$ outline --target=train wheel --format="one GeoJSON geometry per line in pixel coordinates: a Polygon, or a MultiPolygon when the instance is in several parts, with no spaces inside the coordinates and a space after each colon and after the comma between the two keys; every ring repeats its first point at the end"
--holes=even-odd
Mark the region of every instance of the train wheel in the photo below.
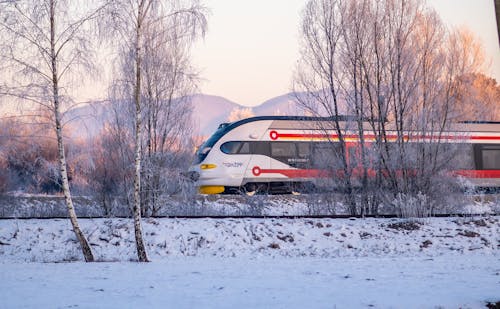
{"type": "Polygon", "coordinates": [[[264,194],[268,193],[269,189],[267,184],[260,184],[252,183],[248,183],[242,187],[242,192],[248,196],[252,196],[256,194],[264,194]]]}
{"type": "Polygon", "coordinates": [[[241,188],[241,192],[246,195],[248,196],[252,196],[255,195],[256,191],[257,188],[255,184],[251,183],[245,185],[241,188]]]}

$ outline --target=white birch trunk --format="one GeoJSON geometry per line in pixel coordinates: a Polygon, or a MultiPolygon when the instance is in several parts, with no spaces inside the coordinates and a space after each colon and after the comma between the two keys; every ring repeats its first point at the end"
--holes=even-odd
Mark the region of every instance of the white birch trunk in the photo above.
{"type": "Polygon", "coordinates": [[[79,226],[71,195],[67,171],[67,164],[65,156],[60,109],[57,67],[57,56],[55,50],[55,1],[51,0],[50,5],[51,48],[52,83],[53,89],[53,108],[58,149],[58,154],[60,170],[62,181],[62,187],[68,212],[73,229],[74,232],[79,242],[86,262],[94,262],[94,257],[91,248],[81,230],[79,226]]]}
{"type": "Polygon", "coordinates": [[[133,211],[136,246],[137,250],[138,258],[140,262],[149,262],[142,234],[141,217],[141,198],[140,194],[141,184],[141,121],[142,123],[141,114],[141,103],[140,99],[141,93],[141,30],[143,15],[143,3],[142,1],[138,8],[136,35],[135,57],[136,73],[136,82],[134,91],[135,113],[135,158],[134,162],[135,166],[134,185],[134,211],[133,211]]]}

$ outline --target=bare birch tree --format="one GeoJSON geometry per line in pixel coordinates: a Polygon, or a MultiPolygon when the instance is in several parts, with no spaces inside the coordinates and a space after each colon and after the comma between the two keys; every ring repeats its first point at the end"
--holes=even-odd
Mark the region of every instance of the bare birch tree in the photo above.
{"type": "Polygon", "coordinates": [[[18,98],[23,104],[31,103],[46,111],[55,131],[58,146],[59,166],[61,181],[70,220],[86,261],[91,262],[94,258],[91,248],[88,243],[79,226],[71,195],[68,177],[68,173],[63,134],[64,119],[63,106],[71,102],[71,89],[72,83],[92,68],[92,24],[102,11],[103,7],[90,2],[85,5],[72,5],[69,1],[59,0],[46,0],[42,1],[3,1],[0,5],[0,58],[8,64],[5,76],[10,80],[4,84],[8,96],[18,98]]]}
{"type": "Polygon", "coordinates": [[[192,110],[190,95],[195,91],[198,80],[198,74],[191,65],[190,58],[190,50],[193,37],[189,33],[191,28],[183,26],[174,26],[179,23],[179,19],[173,16],[163,23],[151,25],[145,34],[144,47],[144,85],[141,91],[144,99],[143,113],[144,117],[143,151],[144,163],[142,170],[143,182],[143,213],[147,215],[156,215],[164,203],[164,196],[179,193],[180,168],[186,168],[186,150],[191,142],[192,110]]]}
{"type": "Polygon", "coordinates": [[[145,97],[143,92],[144,86],[145,71],[147,63],[146,59],[148,35],[155,31],[174,34],[174,37],[163,37],[165,41],[156,41],[157,46],[152,46],[152,53],[155,48],[161,48],[169,43],[173,39],[178,39],[182,37],[189,42],[205,32],[206,25],[205,10],[197,1],[188,2],[178,1],[144,0],[130,1],[117,1],[112,2],[112,14],[119,37],[123,43],[122,48],[122,55],[126,55],[133,65],[133,69],[126,70],[131,74],[125,74],[122,84],[128,93],[122,92],[124,101],[131,98],[134,106],[134,130],[135,134],[134,143],[134,225],[138,259],[142,262],[147,262],[148,258],[142,235],[141,218],[141,203],[142,137],[144,106],[145,97]]]}
{"type": "MultiPolygon", "coordinates": [[[[344,78],[344,71],[335,69],[341,65],[339,55],[343,47],[342,34],[342,27],[336,22],[341,18],[340,13],[342,9],[342,1],[325,1],[321,0],[308,2],[303,12],[301,28],[302,33],[301,42],[301,58],[294,83],[295,93],[306,93],[297,97],[297,101],[312,115],[326,115],[332,118],[332,126],[319,124],[327,137],[330,129],[336,132],[338,142],[331,143],[331,154],[341,162],[341,166],[343,182],[342,186],[347,192],[349,208],[351,213],[356,214],[356,205],[353,194],[352,173],[352,168],[347,159],[347,145],[345,139],[345,129],[341,124],[340,116],[346,112],[341,82],[344,78]]],[[[332,171],[332,175],[338,175],[337,171],[332,171]]]]}
{"type": "Polygon", "coordinates": [[[371,194],[384,186],[388,186],[395,193],[414,194],[419,192],[428,193],[436,188],[433,179],[445,169],[447,145],[442,145],[440,137],[447,130],[456,109],[458,91],[457,78],[466,72],[473,72],[479,68],[476,64],[480,54],[464,35],[458,40],[454,34],[446,30],[436,13],[418,0],[310,0],[303,11],[301,43],[301,56],[295,79],[295,91],[299,93],[298,99],[308,110],[318,112],[331,117],[340,147],[340,157],[344,171],[342,177],[350,195],[349,206],[353,215],[358,209],[363,215],[368,208],[376,209],[371,194]],[[346,143],[343,134],[348,131],[355,131],[360,140],[354,147],[346,143]],[[350,113],[353,124],[340,126],[338,121],[342,113],[350,113]],[[365,133],[375,137],[368,148],[365,133]],[[464,44],[448,44],[450,40],[459,41],[464,44]],[[353,203],[361,204],[356,208],[353,203]],[[366,191],[375,188],[371,193],[366,191]]]}

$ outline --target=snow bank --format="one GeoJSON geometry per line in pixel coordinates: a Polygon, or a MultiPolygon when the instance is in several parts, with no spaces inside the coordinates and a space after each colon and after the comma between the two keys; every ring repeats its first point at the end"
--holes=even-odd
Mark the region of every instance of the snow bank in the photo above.
{"type": "MultiPolygon", "coordinates": [[[[479,254],[500,255],[500,225],[498,216],[474,218],[430,218],[418,221],[398,219],[230,219],[213,219],[209,218],[189,219],[164,218],[143,220],[143,231],[150,258],[156,260],[173,257],[193,256],[206,257],[310,257],[331,258],[346,257],[413,256],[418,255],[432,257],[453,253],[458,255],[479,254]]],[[[0,220],[0,261],[53,262],[83,260],[69,220],[64,219],[30,220],[0,220]]],[[[127,261],[136,259],[133,225],[131,219],[81,219],[80,224],[92,247],[96,258],[102,261],[127,261]]]]}

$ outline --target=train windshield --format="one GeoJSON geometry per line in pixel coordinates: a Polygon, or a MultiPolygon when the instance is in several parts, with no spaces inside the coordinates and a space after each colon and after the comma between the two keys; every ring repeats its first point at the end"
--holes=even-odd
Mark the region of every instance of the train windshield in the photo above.
{"type": "Polygon", "coordinates": [[[228,131],[227,128],[229,124],[225,123],[222,123],[218,128],[214,134],[200,146],[196,152],[195,162],[194,160],[193,164],[198,164],[202,162],[206,157],[212,148],[219,139],[228,131]]]}

